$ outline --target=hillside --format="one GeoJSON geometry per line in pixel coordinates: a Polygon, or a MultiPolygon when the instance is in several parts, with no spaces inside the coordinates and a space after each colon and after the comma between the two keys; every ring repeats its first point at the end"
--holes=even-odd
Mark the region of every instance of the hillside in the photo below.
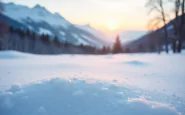
{"type": "MultiPolygon", "coordinates": [[[[128,43],[123,44],[124,46],[124,47],[128,48],[133,52],[139,52],[137,51],[142,50],[142,52],[148,52],[152,50],[154,51],[158,50],[156,49],[157,45],[161,47],[162,51],[164,47],[164,36],[163,29],[164,27],[161,28],[152,32],[147,32],[149,33],[145,35],[136,40],[128,42],[128,43]]],[[[168,35],[169,37],[168,36],[169,48],[171,49],[172,40],[174,36],[174,31],[173,24],[172,24],[175,20],[175,19],[171,21],[167,24],[168,35]]],[[[183,44],[183,49],[185,48],[185,44],[183,44]]],[[[182,16],[179,16],[179,20],[180,18],[182,16]]],[[[184,34],[185,36],[185,31],[184,34]]],[[[185,41],[185,38],[184,39],[185,41]]]]}

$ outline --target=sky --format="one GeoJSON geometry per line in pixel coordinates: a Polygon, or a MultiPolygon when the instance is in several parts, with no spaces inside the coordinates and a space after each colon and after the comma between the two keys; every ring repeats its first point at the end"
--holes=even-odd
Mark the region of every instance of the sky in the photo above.
{"type": "Polygon", "coordinates": [[[1,0],[4,2],[13,2],[17,4],[25,5],[31,7],[35,6],[36,4],[40,4],[40,5],[45,7],[46,8],[50,11],[54,13],[54,12],[58,12],[60,14],[65,18],[72,23],[81,25],[88,24],[89,24],[94,28],[105,31],[108,30],[113,30],[111,31],[118,30],[146,30],[147,21],[148,21],[147,11],[145,7],[146,0],[1,0]]]}

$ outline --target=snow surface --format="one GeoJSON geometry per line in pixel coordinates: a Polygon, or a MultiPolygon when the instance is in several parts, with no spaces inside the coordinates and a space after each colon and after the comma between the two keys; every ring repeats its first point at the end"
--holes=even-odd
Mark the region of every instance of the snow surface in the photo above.
{"type": "Polygon", "coordinates": [[[60,30],[60,34],[63,36],[67,35],[66,34],[65,32],[61,31],[60,30]]]}
{"type": "Polygon", "coordinates": [[[90,45],[94,46],[92,44],[96,44],[96,45],[98,48],[102,48],[102,44],[101,44],[97,41],[92,39],[89,37],[85,35],[81,35],[82,37],[91,43],[93,43],[91,44],[90,45]]]}
{"type": "Polygon", "coordinates": [[[39,28],[39,34],[44,34],[53,35],[52,32],[44,28],[39,28]]]}
{"type": "Polygon", "coordinates": [[[79,41],[74,44],[78,45],[82,45],[81,44],[85,45],[89,45],[91,44],[87,43],[88,42],[84,40],[77,35],[78,34],[72,33],[71,35],[75,38],[77,39],[75,40],[79,41]]]}
{"type": "Polygon", "coordinates": [[[167,26],[169,27],[166,29],[171,30],[173,29],[173,25],[169,25],[171,26],[167,26]]]}
{"type": "Polygon", "coordinates": [[[36,115],[40,114],[45,115],[58,115],[62,114],[67,115],[95,115],[93,114],[102,115],[185,115],[185,72],[183,67],[185,66],[185,54],[169,54],[169,55],[162,53],[161,55],[153,54],[126,54],[98,56],[88,55],[59,55],[51,56],[47,55],[43,56],[39,55],[34,55],[12,51],[0,51],[0,111],[1,115],[36,115]]]}
{"type": "Polygon", "coordinates": [[[75,25],[76,27],[82,30],[87,31],[96,36],[97,37],[102,36],[100,35],[104,34],[94,29],[88,24],[86,25],[75,25]]]}
{"type": "Polygon", "coordinates": [[[99,30],[97,30],[93,28],[88,24],[84,25],[76,25],[74,26],[82,30],[87,31],[93,35],[98,38],[104,38],[102,39],[103,41],[112,42],[111,37],[107,36],[104,32],[102,32],[99,30]]]}

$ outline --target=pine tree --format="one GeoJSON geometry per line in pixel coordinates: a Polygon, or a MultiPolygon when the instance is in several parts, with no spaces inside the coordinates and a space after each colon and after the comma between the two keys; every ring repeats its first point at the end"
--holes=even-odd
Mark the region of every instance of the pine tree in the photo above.
{"type": "Polygon", "coordinates": [[[12,33],[14,33],[14,29],[11,25],[9,28],[9,32],[12,33]]]}
{"type": "Polygon", "coordinates": [[[36,38],[36,33],[34,32],[31,33],[31,37],[34,41],[36,38]]]}
{"type": "Polygon", "coordinates": [[[143,52],[144,48],[143,50],[143,46],[140,42],[138,47],[139,51],[139,52],[143,52]]]}
{"type": "Polygon", "coordinates": [[[27,28],[26,32],[26,36],[29,37],[31,36],[30,30],[27,28]]]}
{"type": "Polygon", "coordinates": [[[105,46],[104,46],[101,51],[102,54],[105,54],[107,49],[106,48],[105,46]]]}
{"type": "Polygon", "coordinates": [[[50,38],[48,34],[44,35],[46,34],[42,34],[40,37],[43,42],[44,43],[48,45],[50,42],[50,38]]]}
{"type": "Polygon", "coordinates": [[[56,46],[59,47],[61,46],[61,44],[57,36],[55,36],[53,41],[56,46]]]}
{"type": "Polygon", "coordinates": [[[114,43],[113,52],[115,54],[123,52],[122,51],[121,40],[120,42],[119,34],[116,38],[116,42],[114,43]]]}

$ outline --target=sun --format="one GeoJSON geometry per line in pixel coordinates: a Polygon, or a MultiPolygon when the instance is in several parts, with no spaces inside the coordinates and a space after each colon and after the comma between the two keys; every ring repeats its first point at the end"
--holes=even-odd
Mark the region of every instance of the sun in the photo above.
{"type": "Polygon", "coordinates": [[[111,30],[115,30],[116,28],[116,26],[112,24],[110,24],[109,26],[108,24],[108,29],[111,30]]]}
{"type": "Polygon", "coordinates": [[[117,29],[118,29],[118,23],[115,19],[111,18],[106,21],[106,25],[109,30],[113,31],[117,29]]]}

